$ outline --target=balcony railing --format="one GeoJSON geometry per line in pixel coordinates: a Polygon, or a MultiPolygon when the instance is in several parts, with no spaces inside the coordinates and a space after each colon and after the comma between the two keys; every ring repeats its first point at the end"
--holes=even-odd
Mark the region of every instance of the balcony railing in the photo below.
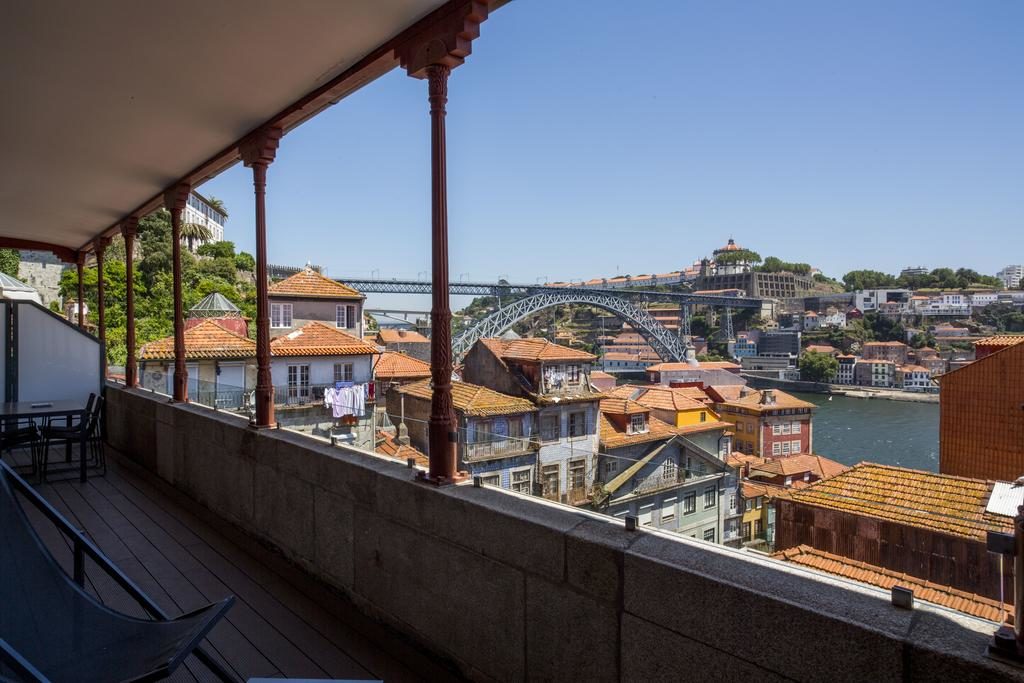
{"type": "Polygon", "coordinates": [[[714,476],[717,472],[700,472],[678,468],[671,474],[667,474],[662,471],[644,478],[636,478],[632,480],[632,491],[634,495],[641,495],[690,481],[694,481],[714,476]]]}
{"type": "Polygon", "coordinates": [[[467,443],[465,453],[465,459],[469,461],[482,460],[529,453],[539,449],[540,445],[538,438],[534,437],[505,437],[483,442],[467,443]]]}

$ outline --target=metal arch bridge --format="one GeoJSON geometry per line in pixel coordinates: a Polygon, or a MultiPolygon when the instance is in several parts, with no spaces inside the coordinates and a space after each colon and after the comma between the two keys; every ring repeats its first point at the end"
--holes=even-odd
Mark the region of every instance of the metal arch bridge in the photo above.
{"type": "MultiPolygon", "coordinates": [[[[487,296],[504,297],[531,296],[547,293],[561,293],[573,296],[595,294],[626,300],[646,302],[662,301],[680,304],[703,305],[719,308],[761,308],[762,298],[695,294],[684,292],[667,292],[638,289],[612,289],[500,283],[462,282],[449,282],[449,295],[487,296]]],[[[363,293],[406,294],[430,294],[432,290],[431,281],[340,277],[334,279],[363,293]]]]}
{"type": "Polygon", "coordinates": [[[685,360],[685,346],[680,338],[662,325],[645,310],[636,306],[614,293],[579,290],[567,290],[560,288],[540,288],[542,291],[517,300],[487,316],[457,336],[452,343],[453,353],[458,357],[463,356],[478,339],[499,336],[517,322],[545,308],[569,304],[581,304],[593,306],[610,312],[631,325],[635,330],[641,334],[662,360],[680,362],[685,360]]]}

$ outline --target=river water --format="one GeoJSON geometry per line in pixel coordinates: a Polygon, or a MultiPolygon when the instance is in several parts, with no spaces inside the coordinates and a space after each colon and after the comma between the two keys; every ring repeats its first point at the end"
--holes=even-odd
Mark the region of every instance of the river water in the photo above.
{"type": "Polygon", "coordinates": [[[939,405],[935,403],[920,403],[873,399],[862,399],[834,396],[830,402],[827,395],[795,393],[795,395],[818,406],[813,418],[813,452],[847,465],[868,461],[923,470],[938,471],[938,455],[939,405]]]}

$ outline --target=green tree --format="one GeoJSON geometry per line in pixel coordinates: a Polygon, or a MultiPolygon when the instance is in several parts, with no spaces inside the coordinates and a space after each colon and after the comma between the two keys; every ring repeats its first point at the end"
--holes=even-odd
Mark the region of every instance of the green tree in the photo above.
{"type": "Polygon", "coordinates": [[[253,256],[246,252],[239,252],[235,257],[235,267],[239,270],[251,272],[255,272],[255,260],[253,256]]]}
{"type": "Polygon", "coordinates": [[[756,264],[762,261],[761,257],[758,253],[748,249],[739,249],[734,251],[724,252],[715,256],[716,263],[721,264],[727,264],[741,262],[756,264]]]}
{"type": "Polygon", "coordinates": [[[838,371],[838,361],[831,354],[812,352],[804,352],[799,359],[799,367],[801,379],[816,382],[829,382],[835,377],[838,371]]]}
{"type": "Polygon", "coordinates": [[[225,206],[223,201],[213,196],[207,197],[207,203],[211,206],[223,213],[225,217],[228,216],[228,212],[225,206]]]}
{"type": "Polygon", "coordinates": [[[235,255],[235,244],[230,241],[207,242],[198,247],[196,253],[201,256],[207,256],[217,258],[225,258],[234,259],[235,255]]]}
{"type": "Polygon", "coordinates": [[[183,223],[181,226],[181,235],[186,241],[189,251],[194,251],[194,241],[199,240],[205,242],[211,239],[213,234],[209,227],[205,225],[197,223],[183,223]]]}
{"type": "Polygon", "coordinates": [[[0,271],[15,278],[18,278],[18,269],[20,261],[20,252],[16,249],[4,248],[0,250],[0,271]]]}
{"type": "Polygon", "coordinates": [[[847,291],[898,286],[898,282],[896,278],[888,274],[873,270],[857,270],[846,273],[842,279],[847,291]]]}

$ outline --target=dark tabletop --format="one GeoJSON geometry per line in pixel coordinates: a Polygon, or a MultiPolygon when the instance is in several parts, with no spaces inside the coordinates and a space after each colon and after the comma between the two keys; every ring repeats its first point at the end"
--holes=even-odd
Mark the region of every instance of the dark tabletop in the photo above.
{"type": "Polygon", "coordinates": [[[85,409],[85,402],[70,400],[54,400],[52,401],[37,401],[7,402],[0,404],[0,418],[38,417],[55,416],[84,413],[85,409]]]}

